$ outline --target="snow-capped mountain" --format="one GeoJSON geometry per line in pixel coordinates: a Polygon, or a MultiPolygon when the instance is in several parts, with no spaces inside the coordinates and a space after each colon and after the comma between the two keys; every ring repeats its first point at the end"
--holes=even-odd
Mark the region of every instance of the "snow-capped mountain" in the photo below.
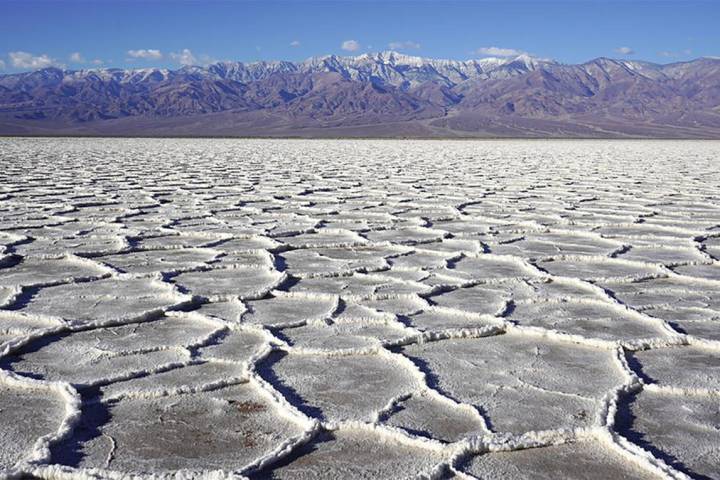
{"type": "Polygon", "coordinates": [[[328,56],[312,58],[298,65],[300,71],[308,73],[321,72],[335,72],[353,80],[379,82],[406,88],[410,88],[429,81],[449,86],[453,86],[469,79],[480,78],[502,78],[529,72],[544,64],[550,64],[554,62],[535,59],[526,55],[511,59],[490,58],[462,61],[435,59],[404,55],[393,51],[386,51],[378,53],[349,57],[328,56]]]}
{"type": "Polygon", "coordinates": [[[647,62],[600,58],[574,66],[524,55],[513,58],[487,58],[462,61],[424,58],[387,51],[350,57],[331,55],[311,58],[302,62],[268,61],[248,63],[226,62],[170,70],[157,68],[68,70],[49,68],[32,72],[0,76],[0,133],[84,133],[236,135],[365,135],[472,136],[476,135],[649,136],[720,137],[720,60],[706,58],[688,62],[660,65],[647,62]]]}

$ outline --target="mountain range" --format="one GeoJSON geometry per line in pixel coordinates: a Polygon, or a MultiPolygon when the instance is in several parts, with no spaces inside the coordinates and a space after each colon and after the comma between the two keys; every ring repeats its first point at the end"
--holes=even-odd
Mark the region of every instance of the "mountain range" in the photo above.
{"type": "Polygon", "coordinates": [[[351,57],[330,56],[314,57],[302,62],[221,62],[205,66],[188,66],[175,70],[153,68],[68,70],[53,68],[0,76],[0,135],[236,136],[368,137],[569,137],[720,138],[720,59],[708,58],[669,64],[600,58],[581,64],[565,64],[524,55],[513,58],[488,58],[464,61],[429,59],[390,51],[351,57]]]}

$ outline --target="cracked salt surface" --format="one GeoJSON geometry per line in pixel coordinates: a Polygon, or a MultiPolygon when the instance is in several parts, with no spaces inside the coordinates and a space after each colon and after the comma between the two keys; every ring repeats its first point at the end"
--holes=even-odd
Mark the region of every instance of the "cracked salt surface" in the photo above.
{"type": "Polygon", "coordinates": [[[219,140],[1,139],[0,150],[0,476],[48,478],[388,478],[720,478],[720,177],[717,173],[719,142],[504,141],[500,142],[219,140]]]}

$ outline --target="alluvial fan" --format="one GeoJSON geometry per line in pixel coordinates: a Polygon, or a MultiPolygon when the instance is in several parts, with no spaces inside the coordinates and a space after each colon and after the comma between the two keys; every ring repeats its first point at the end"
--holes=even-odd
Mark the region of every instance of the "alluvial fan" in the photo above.
{"type": "Polygon", "coordinates": [[[82,139],[5,139],[0,139],[0,475],[48,478],[387,478],[720,478],[720,142],[620,141],[466,141],[82,139]]]}

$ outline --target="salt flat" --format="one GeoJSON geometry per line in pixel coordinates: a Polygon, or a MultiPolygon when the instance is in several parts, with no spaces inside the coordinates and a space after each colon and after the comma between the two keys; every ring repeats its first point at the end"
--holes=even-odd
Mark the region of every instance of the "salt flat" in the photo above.
{"type": "Polygon", "coordinates": [[[252,479],[413,478],[720,478],[720,142],[626,141],[466,141],[82,139],[5,139],[0,145],[0,476],[55,478],[248,478],[252,479]]]}

